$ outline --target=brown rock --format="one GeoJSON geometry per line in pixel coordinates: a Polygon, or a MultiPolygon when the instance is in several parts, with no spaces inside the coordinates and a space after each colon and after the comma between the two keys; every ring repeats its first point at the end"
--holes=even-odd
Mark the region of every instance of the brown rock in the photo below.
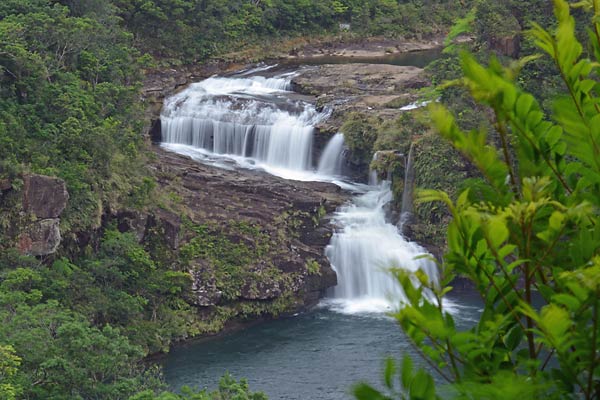
{"type": "Polygon", "coordinates": [[[496,38],[492,38],[490,41],[490,48],[500,54],[510,57],[514,58],[518,58],[520,51],[520,39],[518,35],[508,36],[496,38]]]}
{"type": "Polygon", "coordinates": [[[19,251],[23,254],[38,256],[48,255],[55,253],[61,241],[61,237],[59,228],[60,220],[56,218],[52,219],[46,219],[37,221],[25,228],[18,239],[18,245],[19,251]]]}
{"type": "MultiPolygon", "coordinates": [[[[228,232],[233,220],[241,222],[245,225],[258,226],[261,233],[271,238],[267,252],[243,267],[247,272],[239,288],[239,300],[273,300],[285,293],[293,293],[300,299],[306,299],[305,305],[311,304],[318,297],[320,292],[335,283],[335,274],[323,254],[333,229],[322,214],[322,206],[329,213],[351,196],[334,185],[326,183],[290,181],[256,171],[230,170],[212,167],[198,163],[187,157],[168,152],[158,147],[153,147],[157,156],[154,166],[158,182],[162,190],[176,193],[185,209],[181,213],[189,217],[194,224],[209,226],[211,230],[227,235],[227,240],[252,246],[256,239],[253,234],[240,231],[228,232]],[[310,259],[320,263],[322,274],[306,278],[306,262],[310,259]],[[282,273],[271,275],[273,267],[277,268],[282,273]]],[[[214,276],[216,267],[205,260],[194,260],[191,274],[193,283],[191,293],[193,304],[204,307],[216,305],[222,300],[222,294],[214,276]]],[[[179,217],[162,210],[154,217],[156,224],[164,226],[165,235],[169,235],[171,225],[174,233],[180,225],[179,217]]],[[[192,232],[182,232],[178,235],[183,242],[195,236],[192,232]]]]}
{"type": "Polygon", "coordinates": [[[23,202],[23,209],[40,219],[47,219],[58,218],[66,206],[69,198],[65,183],[62,179],[39,175],[24,175],[23,202]]]}
{"type": "Polygon", "coordinates": [[[8,190],[12,188],[12,182],[8,179],[0,179],[0,191],[4,191],[8,190]]]}
{"type": "Polygon", "coordinates": [[[163,231],[165,240],[170,247],[175,250],[179,248],[181,225],[181,218],[176,214],[172,212],[162,209],[158,209],[154,211],[155,216],[157,225],[161,227],[163,231]]]}

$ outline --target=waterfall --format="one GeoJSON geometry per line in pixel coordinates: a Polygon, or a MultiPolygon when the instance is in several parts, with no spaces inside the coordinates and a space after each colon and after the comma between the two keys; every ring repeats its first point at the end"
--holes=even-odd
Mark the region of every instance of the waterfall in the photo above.
{"type": "Polygon", "coordinates": [[[392,194],[389,182],[385,181],[373,189],[355,198],[352,203],[343,207],[336,213],[335,222],[340,228],[333,236],[329,245],[326,249],[326,255],[338,274],[338,285],[331,291],[334,307],[340,311],[349,313],[360,312],[378,312],[392,309],[393,305],[406,300],[405,296],[401,287],[390,274],[389,268],[401,268],[413,272],[419,269],[425,272],[432,283],[437,283],[438,275],[435,263],[427,259],[414,259],[428,252],[415,243],[405,240],[396,227],[386,221],[384,206],[392,200],[392,194]]]}
{"type": "Polygon", "coordinates": [[[315,107],[305,102],[293,100],[289,97],[291,74],[284,74],[270,78],[258,76],[229,78],[213,77],[191,85],[181,92],[169,98],[165,102],[161,116],[163,143],[174,145],[186,145],[215,154],[248,158],[271,166],[303,171],[312,169],[312,148],[314,125],[326,116],[316,111],[315,107]]]}
{"type": "Polygon", "coordinates": [[[314,126],[328,115],[317,111],[313,105],[294,99],[290,90],[291,73],[268,78],[251,75],[270,68],[262,67],[229,78],[213,77],[195,84],[166,100],[161,117],[163,146],[186,155],[197,148],[203,154],[222,155],[237,162],[241,159],[253,161],[242,165],[257,164],[270,173],[302,180],[325,180],[363,192],[337,211],[333,220],[337,228],[325,252],[338,275],[338,285],[330,292],[340,310],[345,312],[389,310],[392,304],[406,299],[402,289],[387,270],[391,267],[402,268],[412,271],[423,270],[433,283],[438,281],[435,263],[425,259],[414,258],[427,252],[417,244],[406,241],[395,226],[387,222],[384,208],[392,199],[389,181],[378,182],[374,172],[368,191],[363,186],[341,180],[344,148],[344,135],[335,134],[324,149],[315,174],[311,158],[314,126]],[[279,174],[281,169],[295,173],[279,174]]]}
{"type": "Polygon", "coordinates": [[[319,174],[334,176],[338,176],[342,174],[342,169],[344,145],[344,134],[338,133],[332,137],[326,146],[321,156],[317,170],[319,174]]]}
{"type": "Polygon", "coordinates": [[[406,161],[404,183],[401,211],[401,227],[406,223],[410,223],[413,211],[413,198],[415,178],[414,163],[414,143],[411,143],[407,160],[406,161]]]}

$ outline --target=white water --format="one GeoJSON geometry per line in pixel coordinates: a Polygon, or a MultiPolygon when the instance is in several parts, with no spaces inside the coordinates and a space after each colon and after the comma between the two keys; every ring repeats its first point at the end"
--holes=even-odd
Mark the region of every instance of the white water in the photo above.
{"type": "Polygon", "coordinates": [[[312,146],[314,125],[326,116],[307,103],[291,100],[288,96],[292,74],[284,74],[271,78],[256,76],[231,78],[213,77],[191,85],[185,90],[166,100],[161,116],[163,143],[185,145],[219,155],[225,155],[246,158],[272,167],[298,171],[312,171],[312,146]]]}
{"type": "Polygon", "coordinates": [[[384,206],[392,200],[392,194],[388,183],[384,182],[371,190],[355,198],[352,203],[340,208],[335,217],[335,223],[342,228],[335,233],[325,253],[338,274],[338,284],[332,291],[333,300],[328,301],[335,310],[347,313],[390,311],[406,299],[403,290],[389,272],[389,268],[401,268],[413,272],[419,269],[423,270],[433,283],[437,283],[438,276],[435,264],[430,259],[416,259],[414,258],[428,253],[417,244],[404,239],[396,227],[386,221],[384,206]]]}
{"type": "Polygon", "coordinates": [[[331,138],[324,150],[319,162],[318,169],[318,174],[333,176],[338,176],[342,174],[342,169],[344,145],[344,134],[338,133],[331,138]]]}
{"type": "Polygon", "coordinates": [[[352,202],[340,208],[335,217],[335,223],[338,228],[326,250],[326,254],[338,275],[338,283],[325,303],[335,310],[346,313],[389,311],[406,299],[402,289],[389,272],[389,268],[402,268],[410,271],[423,270],[435,284],[438,278],[435,264],[431,260],[414,258],[427,253],[420,246],[404,239],[396,227],[386,221],[384,206],[393,199],[389,183],[373,184],[364,191],[364,185],[350,184],[341,181],[344,141],[343,134],[334,135],[324,150],[316,170],[312,166],[311,154],[314,125],[327,116],[306,103],[290,100],[289,93],[291,74],[268,78],[248,75],[257,71],[250,70],[233,78],[211,78],[193,85],[166,101],[161,117],[164,146],[170,150],[190,156],[199,161],[225,168],[243,167],[263,169],[270,173],[290,179],[334,182],[346,189],[363,191],[352,202]]]}

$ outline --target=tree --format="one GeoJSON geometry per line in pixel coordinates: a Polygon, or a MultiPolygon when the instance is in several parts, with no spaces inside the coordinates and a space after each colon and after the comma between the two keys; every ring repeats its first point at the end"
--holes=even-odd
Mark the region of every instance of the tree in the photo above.
{"type": "MultiPolygon", "coordinates": [[[[450,385],[449,393],[455,398],[476,399],[506,399],[539,397],[596,399],[600,397],[600,213],[600,82],[598,78],[600,54],[600,1],[585,0],[572,5],[590,12],[593,16],[589,42],[591,62],[575,35],[575,23],[566,0],[554,0],[557,27],[552,33],[535,24],[529,33],[538,47],[551,57],[564,82],[565,92],[555,99],[553,113],[548,118],[534,97],[520,89],[514,81],[519,70],[532,56],[505,68],[494,58],[486,68],[467,53],[461,56],[464,77],[453,83],[467,88],[477,102],[490,108],[491,122],[500,139],[500,149],[487,144],[487,132],[478,130],[464,132],[447,109],[437,104],[430,109],[434,127],[478,168],[484,178],[453,201],[442,191],[421,190],[419,201],[440,201],[450,209],[454,218],[447,231],[448,249],[440,266],[442,278],[440,287],[430,284],[422,273],[412,277],[400,270],[393,271],[404,288],[410,303],[394,315],[411,341],[429,364],[437,377],[450,385]],[[443,309],[443,298],[452,290],[451,283],[459,275],[468,278],[482,296],[483,308],[478,324],[467,331],[457,329],[451,314],[443,309]]],[[[416,399],[437,399],[432,375],[423,371],[413,373],[410,361],[405,360],[399,389],[393,384],[394,364],[389,361],[386,370],[387,395],[365,385],[357,386],[355,393],[359,399],[385,399],[393,397],[416,399]]]]}
{"type": "Polygon", "coordinates": [[[22,359],[16,355],[13,347],[0,345],[0,400],[14,400],[18,398],[18,396],[22,394],[22,389],[15,379],[22,359]]]}

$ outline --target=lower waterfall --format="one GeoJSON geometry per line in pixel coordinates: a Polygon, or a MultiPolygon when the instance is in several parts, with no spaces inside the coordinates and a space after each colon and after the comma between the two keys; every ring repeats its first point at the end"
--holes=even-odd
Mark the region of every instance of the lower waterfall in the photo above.
{"type": "Polygon", "coordinates": [[[391,268],[402,268],[413,272],[420,269],[426,273],[432,283],[437,284],[438,278],[437,268],[434,262],[426,258],[416,259],[414,258],[428,253],[416,243],[407,241],[400,233],[396,226],[386,221],[384,207],[392,198],[389,182],[383,182],[365,193],[357,197],[349,204],[341,208],[335,215],[335,224],[340,228],[333,236],[329,245],[326,249],[326,254],[338,276],[338,285],[331,290],[332,299],[326,302],[338,311],[349,313],[389,311],[406,299],[401,287],[388,270],[391,268]]]}

